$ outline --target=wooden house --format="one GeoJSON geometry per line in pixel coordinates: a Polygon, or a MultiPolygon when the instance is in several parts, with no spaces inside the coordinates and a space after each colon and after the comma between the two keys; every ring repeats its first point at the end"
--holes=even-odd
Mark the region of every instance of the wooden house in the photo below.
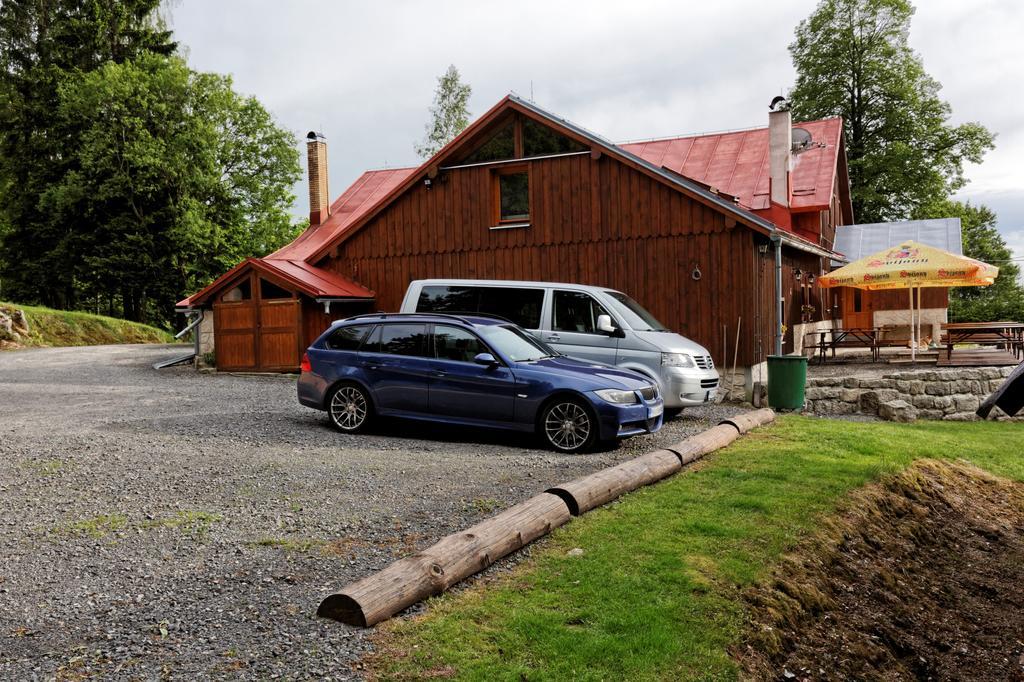
{"type": "Polygon", "coordinates": [[[707,346],[720,366],[732,363],[737,336],[739,367],[755,367],[775,350],[777,334],[783,352],[799,351],[802,330],[829,322],[835,303],[812,282],[841,257],[832,250],[837,225],[853,223],[840,118],[793,124],[786,106],[771,111],[767,128],[616,145],[519,97],[509,94],[420,167],[367,171],[337,198],[329,202],[326,140],[314,132],[308,137],[310,227],[292,243],[263,258],[247,260],[178,305],[184,311],[204,311],[202,353],[215,353],[218,369],[295,371],[303,350],[334,319],[372,310],[396,311],[410,280],[435,277],[565,281],[608,286],[629,293],[669,327],[707,346]]]}

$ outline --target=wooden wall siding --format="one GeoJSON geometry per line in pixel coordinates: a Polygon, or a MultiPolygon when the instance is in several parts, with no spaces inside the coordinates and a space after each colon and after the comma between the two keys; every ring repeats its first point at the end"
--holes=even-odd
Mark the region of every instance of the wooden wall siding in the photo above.
{"type": "MultiPolygon", "coordinates": [[[[330,325],[334,321],[357,315],[375,311],[377,307],[371,302],[364,303],[354,302],[331,303],[330,314],[325,313],[323,305],[311,299],[303,297],[302,304],[302,346],[303,350],[309,347],[330,325]]],[[[396,307],[389,310],[396,310],[396,307]]]]}
{"type": "MultiPolygon", "coordinates": [[[[492,230],[491,169],[484,167],[450,170],[428,190],[417,184],[339,248],[340,253],[320,264],[357,281],[375,291],[377,309],[397,310],[410,280],[437,277],[562,281],[609,286],[629,293],[673,329],[705,345],[718,363],[722,363],[722,324],[726,324],[727,356],[731,364],[737,317],[744,318],[739,360],[741,365],[753,363],[758,348],[751,324],[755,318],[755,233],[742,226],[726,227],[725,216],[606,156],[596,160],[585,154],[530,162],[530,228],[492,230]],[[695,266],[702,272],[700,280],[691,278],[695,266]]],[[[770,269],[767,284],[759,296],[762,323],[770,329],[774,312],[770,269]]],[[[799,267],[807,269],[806,259],[798,257],[799,267]]]]}
{"type": "Polygon", "coordinates": [[[252,300],[243,302],[221,303],[214,303],[214,325],[216,338],[215,353],[217,366],[227,369],[255,369],[257,365],[256,342],[256,305],[252,300]]]}
{"type": "Polygon", "coordinates": [[[258,361],[261,368],[268,369],[292,369],[298,366],[301,358],[301,302],[296,299],[261,300],[258,305],[259,311],[258,343],[259,347],[258,361]]]}
{"type": "MultiPolygon", "coordinates": [[[[874,310],[909,310],[910,298],[909,293],[905,290],[888,290],[873,292],[874,310]]],[[[941,288],[930,287],[921,289],[921,308],[948,308],[949,303],[948,294],[948,288],[941,288]]]]}

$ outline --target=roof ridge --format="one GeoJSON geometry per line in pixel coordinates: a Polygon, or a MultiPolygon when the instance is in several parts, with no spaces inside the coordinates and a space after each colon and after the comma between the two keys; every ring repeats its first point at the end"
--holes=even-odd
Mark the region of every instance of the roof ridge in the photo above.
{"type": "MultiPolygon", "coordinates": [[[[731,128],[654,137],[629,139],[615,142],[617,146],[641,144],[656,142],[665,142],[674,140],[727,135],[768,129],[768,125],[759,125],[737,128],[731,128]]],[[[796,127],[843,118],[839,115],[804,121],[793,122],[791,126],[796,127]]]]}

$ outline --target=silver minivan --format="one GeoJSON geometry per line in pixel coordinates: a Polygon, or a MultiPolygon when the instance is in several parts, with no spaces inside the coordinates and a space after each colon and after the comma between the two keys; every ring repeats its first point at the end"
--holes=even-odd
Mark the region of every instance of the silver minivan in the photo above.
{"type": "Polygon", "coordinates": [[[701,405],[714,399],[719,385],[719,376],[706,349],[694,342],[667,329],[643,307],[624,293],[603,287],[545,282],[493,280],[454,280],[431,279],[414,281],[408,286],[400,312],[477,313],[501,316],[528,330],[563,354],[632,369],[658,382],[668,414],[679,413],[684,407],[701,405]]]}

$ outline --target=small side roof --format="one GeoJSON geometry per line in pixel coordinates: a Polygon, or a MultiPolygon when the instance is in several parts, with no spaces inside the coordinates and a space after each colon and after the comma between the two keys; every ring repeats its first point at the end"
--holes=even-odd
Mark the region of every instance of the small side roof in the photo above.
{"type": "Polygon", "coordinates": [[[414,168],[397,168],[366,171],[332,203],[330,217],[321,224],[310,226],[292,242],[262,258],[250,258],[231,269],[202,290],[175,304],[179,308],[187,308],[203,304],[247,266],[279,276],[304,294],[317,298],[360,298],[371,299],[375,296],[366,288],[336,273],[310,264],[306,258],[333,240],[412,173],[414,168]]]}
{"type": "Polygon", "coordinates": [[[306,262],[277,259],[248,258],[234,267],[203,289],[176,304],[176,308],[189,308],[205,304],[222,288],[234,280],[246,270],[251,269],[279,280],[283,283],[313,298],[340,299],[374,299],[374,293],[362,286],[334,272],[313,266],[306,262]]]}
{"type": "Polygon", "coordinates": [[[899,221],[895,222],[837,226],[834,250],[842,254],[851,262],[886,249],[897,246],[905,241],[914,241],[958,255],[962,255],[962,242],[961,223],[959,218],[942,218],[936,219],[899,221]]]}

